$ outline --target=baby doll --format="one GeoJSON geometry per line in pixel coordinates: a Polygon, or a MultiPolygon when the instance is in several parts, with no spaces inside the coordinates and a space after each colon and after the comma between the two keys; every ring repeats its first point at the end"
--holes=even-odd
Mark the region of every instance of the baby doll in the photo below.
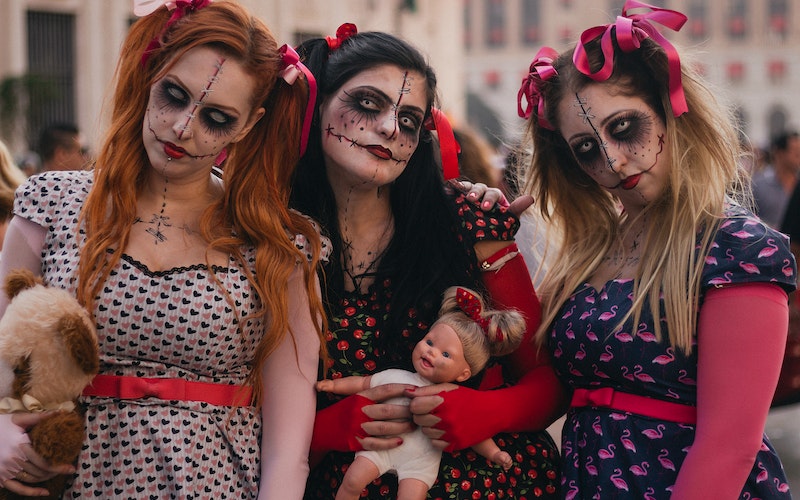
{"type": "MultiPolygon", "coordinates": [[[[345,395],[354,394],[368,388],[388,383],[405,383],[417,386],[464,381],[483,370],[490,357],[508,354],[521,343],[525,329],[525,320],[516,310],[486,310],[482,299],[472,290],[460,287],[450,287],[445,292],[438,319],[412,352],[412,363],[416,372],[396,369],[387,370],[368,376],[353,376],[331,380],[322,380],[317,383],[317,390],[345,395]]],[[[441,453],[421,431],[418,429],[402,436],[402,444],[395,449],[376,451],[359,451],[346,472],[335,500],[357,499],[365,485],[389,470],[397,474],[399,480],[398,499],[424,499],[438,474],[441,453]]],[[[509,454],[501,450],[491,438],[472,446],[475,451],[508,470],[513,462],[509,454]]],[[[408,398],[398,398],[388,403],[409,405],[408,398]]]]}

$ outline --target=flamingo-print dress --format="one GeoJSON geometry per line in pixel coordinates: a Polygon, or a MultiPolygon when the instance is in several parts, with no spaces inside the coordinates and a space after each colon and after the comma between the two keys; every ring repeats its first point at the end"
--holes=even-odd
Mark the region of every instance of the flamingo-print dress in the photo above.
{"type": "MultiPolygon", "coordinates": [[[[613,332],[618,320],[632,307],[633,280],[611,280],[599,291],[586,283],[576,290],[553,325],[548,342],[558,376],[573,389],[610,387],[618,391],[689,405],[696,404],[697,351],[696,344],[691,355],[685,356],[669,347],[668,341],[659,342],[653,334],[653,319],[646,304],[639,325],[626,324],[620,331],[613,332]]],[[[695,426],[594,407],[570,408],[562,433],[563,474],[562,493],[566,498],[633,498],[667,499],[695,435],[695,426]]],[[[795,288],[795,265],[786,236],[766,226],[748,212],[733,207],[716,235],[703,272],[703,283],[706,288],[724,283],[775,282],[789,292],[795,288]]],[[[782,466],[766,435],[740,498],[791,498],[782,466]]],[[[661,314],[662,338],[666,338],[666,322],[661,314]]]]}

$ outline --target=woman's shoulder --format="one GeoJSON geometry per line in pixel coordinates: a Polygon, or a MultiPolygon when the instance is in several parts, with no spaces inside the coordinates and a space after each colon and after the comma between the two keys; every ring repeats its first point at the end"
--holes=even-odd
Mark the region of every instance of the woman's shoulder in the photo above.
{"type": "MultiPolygon", "coordinates": [[[[320,259],[323,262],[328,262],[331,252],[331,242],[329,238],[322,233],[321,225],[313,218],[294,209],[291,209],[292,212],[302,217],[308,221],[316,232],[319,237],[321,242],[320,259]]],[[[306,258],[310,260],[312,257],[312,251],[309,247],[308,235],[301,233],[295,233],[297,234],[290,235],[293,242],[299,251],[305,254],[306,258]]]]}
{"type": "Polygon", "coordinates": [[[709,252],[705,259],[704,278],[704,285],[717,285],[727,283],[772,282],[778,284],[788,291],[792,291],[795,287],[796,264],[789,248],[789,237],[766,224],[744,207],[732,205],[727,207],[714,238],[709,252]]]}
{"type": "Polygon", "coordinates": [[[31,176],[22,184],[17,189],[15,198],[14,213],[34,222],[41,224],[47,223],[66,209],[71,214],[76,216],[91,187],[93,176],[92,171],[51,171],[31,176]]]}

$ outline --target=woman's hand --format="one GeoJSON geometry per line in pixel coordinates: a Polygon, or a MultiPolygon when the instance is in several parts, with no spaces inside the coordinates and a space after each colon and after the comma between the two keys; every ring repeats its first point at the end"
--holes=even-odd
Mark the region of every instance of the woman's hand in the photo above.
{"type": "MultiPolygon", "coordinates": [[[[447,437],[445,429],[452,429],[451,422],[442,422],[441,407],[445,400],[445,394],[449,392],[464,389],[457,385],[448,383],[410,389],[405,394],[413,399],[408,407],[413,415],[413,420],[421,429],[424,434],[431,439],[433,445],[438,449],[445,450],[461,449],[452,442],[454,437],[450,431],[447,437]]],[[[467,412],[463,417],[469,419],[467,412]]]]}
{"type": "Polygon", "coordinates": [[[405,384],[385,384],[365,390],[358,394],[375,402],[363,407],[363,411],[371,420],[363,423],[361,427],[368,434],[359,440],[364,450],[381,450],[394,448],[402,444],[402,440],[397,436],[413,431],[414,427],[411,420],[411,412],[407,405],[383,404],[386,400],[402,396],[411,387],[405,384]]]}
{"type": "Polygon", "coordinates": [[[360,392],[344,399],[318,412],[315,422],[312,449],[317,452],[338,451],[380,450],[395,448],[403,443],[399,435],[412,431],[414,427],[408,406],[384,403],[389,399],[403,396],[405,391],[414,387],[406,384],[384,384],[360,392]]]}
{"type": "Polygon", "coordinates": [[[502,191],[498,188],[490,187],[482,183],[474,183],[464,180],[451,180],[447,182],[451,187],[460,192],[465,193],[468,201],[479,204],[482,209],[487,210],[491,208],[496,204],[499,206],[508,207],[509,203],[502,191]]]}
{"type": "Polygon", "coordinates": [[[47,413],[18,413],[10,415],[0,415],[0,444],[12,446],[11,449],[0,450],[0,475],[10,478],[2,482],[2,487],[13,493],[23,496],[46,496],[50,493],[45,488],[29,486],[49,479],[61,474],[72,474],[76,470],[70,465],[52,466],[43,458],[34,451],[28,440],[26,432],[49,414],[47,413]],[[12,448],[15,442],[18,445],[16,449],[12,448]]]}

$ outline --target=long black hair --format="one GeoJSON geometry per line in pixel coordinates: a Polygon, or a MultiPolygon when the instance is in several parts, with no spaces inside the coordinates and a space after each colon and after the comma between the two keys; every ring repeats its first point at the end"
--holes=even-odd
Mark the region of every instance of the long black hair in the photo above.
{"type": "MultiPolygon", "coordinates": [[[[471,244],[462,242],[458,236],[459,223],[453,205],[444,192],[444,182],[435,141],[429,131],[423,129],[418,146],[404,170],[391,187],[391,201],[395,233],[377,270],[376,285],[388,278],[393,283],[388,324],[391,334],[382,336],[390,345],[399,341],[400,333],[408,322],[407,311],[413,307],[424,314],[423,320],[432,321],[440,304],[442,294],[447,287],[456,284],[477,286],[471,244]]],[[[389,64],[424,75],[427,87],[426,120],[436,100],[436,76],[419,51],[406,42],[390,34],[381,32],[362,32],[349,38],[332,52],[324,38],[309,40],[298,47],[299,54],[316,78],[319,88],[316,110],[307,149],[295,172],[290,204],[295,208],[319,221],[332,241],[333,252],[325,274],[325,301],[329,310],[337,302],[344,287],[344,275],[341,264],[342,241],[333,191],[327,179],[321,143],[320,105],[357,74],[377,66],[389,64]]]]}

